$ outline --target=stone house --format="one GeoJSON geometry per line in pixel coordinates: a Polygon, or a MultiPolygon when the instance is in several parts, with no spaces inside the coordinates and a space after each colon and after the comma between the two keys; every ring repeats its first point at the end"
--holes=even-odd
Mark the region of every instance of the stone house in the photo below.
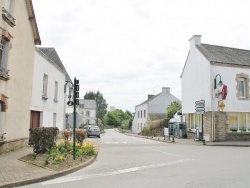
{"type": "Polygon", "coordinates": [[[55,49],[53,48],[44,48],[36,48],[35,54],[34,67],[33,81],[32,92],[32,104],[30,108],[31,112],[31,128],[38,127],[58,127],[60,131],[65,130],[65,116],[66,106],[65,95],[64,91],[66,80],[71,81],[69,76],[55,49]]]}
{"type": "Polygon", "coordinates": [[[0,19],[0,110],[0,153],[10,150],[13,148],[18,148],[23,146],[27,146],[29,134],[30,122],[30,110],[32,94],[32,82],[34,63],[35,49],[35,45],[40,45],[41,42],[33,8],[32,1],[30,0],[2,0],[0,3],[0,7],[2,7],[2,15],[0,19]]]}
{"type": "Polygon", "coordinates": [[[148,99],[142,103],[136,106],[135,107],[135,113],[132,126],[132,133],[136,133],[136,134],[142,131],[145,126],[147,126],[149,120],[151,115],[155,116],[157,119],[161,119],[166,118],[167,107],[173,102],[175,101],[181,103],[181,101],[176,97],[170,93],[170,88],[168,87],[162,87],[162,92],[156,95],[148,95],[148,99]]]}
{"type": "Polygon", "coordinates": [[[196,101],[205,100],[205,113],[203,116],[203,133],[205,141],[222,141],[245,140],[250,140],[250,105],[249,101],[250,97],[249,93],[250,57],[250,51],[241,49],[205,44],[201,43],[201,35],[195,35],[190,40],[190,49],[181,75],[182,87],[182,113],[185,117],[188,131],[188,137],[193,139],[196,128],[202,131],[202,114],[198,114],[195,105],[196,101]]]}

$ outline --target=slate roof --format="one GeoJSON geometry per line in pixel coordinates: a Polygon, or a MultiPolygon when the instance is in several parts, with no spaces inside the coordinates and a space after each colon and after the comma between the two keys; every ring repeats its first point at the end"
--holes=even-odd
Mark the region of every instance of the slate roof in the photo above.
{"type": "Polygon", "coordinates": [[[84,109],[96,109],[96,101],[91,99],[79,99],[79,104],[84,104],[84,109]]]}
{"type": "Polygon", "coordinates": [[[62,71],[66,73],[66,81],[68,81],[72,83],[73,83],[64,66],[60,59],[60,58],[57,53],[55,49],[56,48],[50,47],[39,47],[38,49],[49,59],[59,67],[62,71]]]}
{"type": "Polygon", "coordinates": [[[220,46],[205,44],[201,44],[201,46],[196,45],[196,46],[199,50],[210,62],[217,63],[227,64],[231,65],[250,66],[250,50],[248,50],[233,48],[220,46]]]}

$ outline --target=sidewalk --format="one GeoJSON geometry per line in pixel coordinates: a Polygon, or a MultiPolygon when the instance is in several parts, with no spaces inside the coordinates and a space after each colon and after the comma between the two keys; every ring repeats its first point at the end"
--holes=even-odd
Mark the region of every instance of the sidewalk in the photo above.
{"type": "Polygon", "coordinates": [[[205,145],[200,141],[195,141],[191,139],[187,139],[175,137],[174,139],[174,143],[172,137],[170,138],[170,142],[168,136],[165,140],[164,137],[160,137],[144,136],[134,134],[130,133],[123,133],[130,136],[140,137],[142,138],[154,140],[168,143],[177,144],[191,145],[204,146],[225,146],[242,147],[250,147],[250,141],[237,141],[219,142],[206,142],[205,145]]]}
{"type": "Polygon", "coordinates": [[[0,155],[0,187],[8,187],[20,186],[24,185],[38,182],[42,181],[47,180],[71,173],[89,165],[93,162],[94,162],[97,156],[96,156],[90,160],[78,166],[70,168],[66,170],[60,171],[55,171],[36,166],[19,160],[18,159],[33,152],[33,148],[31,147],[27,147],[15,151],[0,155]]]}
{"type": "MultiPolygon", "coordinates": [[[[71,168],[67,170],[58,172],[51,170],[43,168],[27,163],[17,160],[20,158],[33,152],[32,147],[27,147],[22,149],[12,152],[0,155],[0,187],[10,187],[19,186],[23,185],[42,181],[54,178],[73,172],[82,168],[90,164],[95,161],[95,158],[79,166],[71,168]]],[[[201,141],[196,141],[189,139],[181,139],[175,138],[175,142],[172,142],[172,138],[169,140],[164,140],[164,137],[150,137],[135,135],[137,134],[123,133],[130,136],[140,137],[146,139],[150,139],[176,145],[181,144],[187,145],[191,145],[203,147],[210,146],[231,146],[250,147],[250,141],[240,142],[207,142],[205,146],[201,141]]]]}

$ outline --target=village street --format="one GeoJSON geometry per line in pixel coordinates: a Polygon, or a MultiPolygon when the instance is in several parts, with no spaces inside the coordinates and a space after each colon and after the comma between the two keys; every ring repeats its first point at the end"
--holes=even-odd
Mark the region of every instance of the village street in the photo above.
{"type": "Polygon", "coordinates": [[[249,175],[249,166],[248,164],[250,153],[249,147],[210,146],[205,146],[197,143],[191,144],[166,143],[157,141],[125,135],[111,129],[101,136],[99,152],[97,159],[94,163],[87,167],[71,174],[55,179],[31,185],[24,186],[29,188],[44,187],[101,187],[105,188],[116,187],[122,188],[144,187],[184,187],[188,188],[203,187],[249,187],[250,182],[249,175]]]}

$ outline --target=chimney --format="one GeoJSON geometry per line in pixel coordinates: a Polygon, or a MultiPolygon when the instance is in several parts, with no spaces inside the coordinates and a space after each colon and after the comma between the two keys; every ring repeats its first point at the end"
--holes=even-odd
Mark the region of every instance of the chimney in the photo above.
{"type": "Polygon", "coordinates": [[[148,95],[148,99],[152,98],[154,95],[150,94],[148,95]]]}
{"type": "Polygon", "coordinates": [[[190,40],[189,38],[190,44],[190,48],[195,46],[196,45],[200,46],[201,44],[201,35],[194,35],[190,40]]]}
{"type": "Polygon", "coordinates": [[[162,89],[162,93],[165,92],[166,93],[170,93],[170,88],[168,87],[163,87],[162,89]]]}

